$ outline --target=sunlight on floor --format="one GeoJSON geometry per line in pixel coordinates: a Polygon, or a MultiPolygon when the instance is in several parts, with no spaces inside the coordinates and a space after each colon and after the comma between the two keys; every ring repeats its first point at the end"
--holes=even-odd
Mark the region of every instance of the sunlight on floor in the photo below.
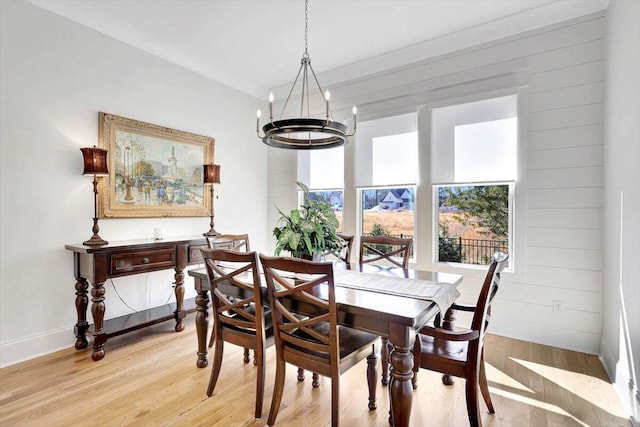
{"type": "Polygon", "coordinates": [[[621,405],[614,404],[603,396],[602,389],[612,386],[598,377],[525,360],[509,357],[511,361],[543,379],[544,392],[537,392],[514,378],[508,373],[486,363],[487,376],[490,386],[491,393],[551,412],[571,418],[580,425],[588,426],[573,414],[554,403],[548,401],[550,397],[544,397],[551,393],[555,395],[569,393],[587,402],[603,411],[621,418],[626,418],[626,414],[621,405]]]}
{"type": "Polygon", "coordinates": [[[563,409],[555,405],[551,404],[515,393],[491,386],[489,388],[491,395],[498,395],[508,399],[513,400],[526,405],[539,408],[546,411],[555,413],[571,419],[582,426],[589,427],[589,425],[581,421],[563,409]]]}

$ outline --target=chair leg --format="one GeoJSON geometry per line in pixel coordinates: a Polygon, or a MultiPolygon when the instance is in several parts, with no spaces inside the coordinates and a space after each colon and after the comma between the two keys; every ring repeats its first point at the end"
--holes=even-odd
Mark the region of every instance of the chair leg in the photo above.
{"type": "Polygon", "coordinates": [[[246,364],[250,362],[250,353],[248,348],[244,348],[243,357],[243,362],[246,364]]]}
{"type": "Polygon", "coordinates": [[[297,380],[300,382],[304,381],[305,377],[305,370],[302,368],[298,367],[297,374],[297,380]]]}
{"type": "Polygon", "coordinates": [[[319,383],[319,374],[318,374],[315,372],[313,372],[312,375],[312,387],[314,388],[318,388],[320,384],[319,383]]]}
{"type": "Polygon", "coordinates": [[[260,418],[262,414],[262,410],[264,397],[265,379],[265,362],[264,355],[265,351],[264,347],[255,350],[254,352],[258,373],[257,371],[256,391],[255,418],[260,418]]]}
{"type": "Polygon", "coordinates": [[[276,366],[276,374],[273,393],[272,400],[268,421],[268,425],[271,426],[275,423],[276,418],[278,414],[282,398],[285,379],[286,369],[286,364],[284,360],[278,358],[276,366]]]}
{"type": "MultiPolygon", "coordinates": [[[[208,347],[211,348],[215,342],[216,328],[214,323],[212,330],[210,338],[208,347]]],[[[213,320],[214,322],[216,321],[214,320],[213,320]]]]}
{"type": "Polygon", "coordinates": [[[381,355],[382,375],[381,382],[383,386],[388,385],[389,381],[389,345],[388,338],[382,336],[381,343],[381,355]]]}
{"type": "Polygon", "coordinates": [[[372,353],[367,357],[367,380],[369,392],[369,399],[368,406],[369,410],[377,410],[376,397],[376,381],[377,375],[376,370],[377,358],[375,348],[375,344],[372,349],[372,353]]]}
{"type": "Polygon", "coordinates": [[[340,384],[339,378],[341,374],[337,373],[332,375],[331,384],[332,389],[331,408],[331,423],[332,427],[338,427],[339,423],[340,415],[339,406],[340,384]]]}
{"type": "Polygon", "coordinates": [[[210,378],[207,390],[207,396],[211,396],[216,385],[221,368],[221,365],[223,357],[223,349],[224,341],[216,336],[216,340],[214,349],[213,364],[210,378]]]}
{"type": "Polygon", "coordinates": [[[482,350],[479,372],[479,386],[483,397],[488,409],[489,413],[495,414],[495,411],[492,402],[488,387],[486,376],[484,358],[484,350],[482,350]]]}
{"type": "Polygon", "coordinates": [[[479,409],[478,404],[478,374],[474,375],[468,375],[466,379],[466,399],[467,409],[469,421],[471,427],[480,427],[481,425],[479,409]]]}
{"type": "Polygon", "coordinates": [[[419,336],[417,336],[414,344],[413,353],[414,362],[413,371],[412,386],[414,390],[418,388],[418,375],[420,367],[421,349],[421,341],[419,336]]]}

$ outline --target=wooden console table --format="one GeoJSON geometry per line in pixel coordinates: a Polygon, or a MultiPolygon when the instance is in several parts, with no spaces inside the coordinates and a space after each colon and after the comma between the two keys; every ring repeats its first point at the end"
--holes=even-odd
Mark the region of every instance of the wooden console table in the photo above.
{"type": "Polygon", "coordinates": [[[88,298],[88,288],[91,283],[91,312],[93,320],[93,332],[94,340],[92,358],[95,362],[105,356],[104,345],[108,338],[168,320],[175,319],[176,323],[175,329],[177,333],[183,330],[186,313],[184,306],[184,270],[187,265],[201,263],[202,259],[200,248],[207,246],[206,240],[200,236],[167,238],[160,240],[149,239],[112,242],[107,245],[96,247],[86,246],[82,244],[69,244],[64,247],[74,253],[74,267],[77,320],[74,330],[76,338],[75,349],[85,349],[88,345],[86,335],[90,328],[87,318],[88,298]],[[167,269],[175,269],[175,303],[142,311],[105,321],[104,284],[107,279],[167,269]]]}

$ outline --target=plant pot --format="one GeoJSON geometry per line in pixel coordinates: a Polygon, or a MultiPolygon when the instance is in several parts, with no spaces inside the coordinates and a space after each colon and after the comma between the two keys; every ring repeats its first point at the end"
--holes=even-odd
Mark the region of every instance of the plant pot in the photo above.
{"type": "Polygon", "coordinates": [[[315,253],[311,255],[309,254],[301,254],[298,256],[294,255],[294,257],[310,261],[318,262],[322,261],[322,254],[318,253],[315,253]]]}

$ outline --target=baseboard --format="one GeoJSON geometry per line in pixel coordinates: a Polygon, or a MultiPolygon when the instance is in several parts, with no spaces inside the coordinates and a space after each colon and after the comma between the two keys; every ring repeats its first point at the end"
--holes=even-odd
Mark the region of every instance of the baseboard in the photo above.
{"type": "Polygon", "coordinates": [[[616,392],[624,407],[629,415],[629,419],[633,427],[640,427],[638,421],[637,416],[640,410],[640,393],[637,387],[633,382],[628,371],[624,369],[622,373],[618,372],[620,365],[619,358],[616,354],[604,340],[601,340],[600,348],[601,352],[599,356],[601,362],[616,392]]]}
{"type": "Polygon", "coordinates": [[[44,333],[30,336],[7,342],[0,344],[0,368],[8,366],[71,347],[75,346],[75,337],[73,333],[73,327],[66,327],[44,333]]]}

